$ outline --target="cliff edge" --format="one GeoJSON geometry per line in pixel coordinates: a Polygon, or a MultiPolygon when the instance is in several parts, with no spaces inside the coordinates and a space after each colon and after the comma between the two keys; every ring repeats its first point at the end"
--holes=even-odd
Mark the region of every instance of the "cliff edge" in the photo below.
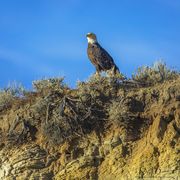
{"type": "Polygon", "coordinates": [[[48,179],[101,179],[99,180],[142,179],[150,178],[158,179],[162,178],[167,179],[180,177],[180,143],[179,139],[180,133],[180,78],[179,75],[175,78],[153,84],[148,84],[133,80],[118,80],[118,78],[104,77],[92,77],[86,82],[79,82],[76,89],[68,88],[63,82],[61,78],[44,80],[34,82],[35,91],[21,94],[17,91],[7,90],[1,93],[0,110],[0,179],[48,179]]]}

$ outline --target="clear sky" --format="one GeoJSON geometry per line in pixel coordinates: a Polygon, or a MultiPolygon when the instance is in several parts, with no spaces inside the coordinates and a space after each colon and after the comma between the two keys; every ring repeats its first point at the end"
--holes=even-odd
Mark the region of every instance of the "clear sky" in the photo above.
{"type": "Polygon", "coordinates": [[[15,80],[24,84],[27,88],[31,88],[31,80],[40,79],[46,77],[65,76],[66,82],[72,86],[75,86],[77,80],[86,80],[95,70],[88,59],[86,53],[87,43],[85,35],[89,32],[95,32],[101,45],[111,54],[119,68],[125,75],[130,76],[138,66],[145,65],[151,65],[155,60],[162,59],[170,66],[180,70],[180,0],[83,0],[0,0],[0,87],[4,87],[10,82],[15,80]]]}

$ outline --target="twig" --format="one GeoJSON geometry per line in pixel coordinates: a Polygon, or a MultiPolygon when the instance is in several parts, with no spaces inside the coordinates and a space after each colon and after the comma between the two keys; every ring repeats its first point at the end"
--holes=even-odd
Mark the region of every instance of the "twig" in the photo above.
{"type": "Polygon", "coordinates": [[[14,122],[10,128],[9,132],[7,133],[9,134],[13,133],[12,132],[17,126],[20,122],[19,121],[19,117],[20,116],[16,115],[16,120],[15,118],[14,122]]]}
{"type": "Polygon", "coordinates": [[[48,123],[49,115],[49,110],[50,104],[48,103],[46,111],[46,122],[45,120],[46,124],[48,123]]]}
{"type": "Polygon", "coordinates": [[[73,99],[69,97],[66,96],[66,97],[68,100],[77,102],[81,102],[81,100],[77,99],[73,99]]]}

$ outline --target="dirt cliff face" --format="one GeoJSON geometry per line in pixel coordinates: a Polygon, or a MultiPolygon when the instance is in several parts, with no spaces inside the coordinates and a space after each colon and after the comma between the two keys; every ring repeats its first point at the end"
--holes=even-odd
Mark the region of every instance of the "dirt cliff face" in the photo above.
{"type": "Polygon", "coordinates": [[[102,77],[103,78],[92,79],[87,82],[79,83],[77,89],[70,89],[62,84],[51,81],[40,83],[36,83],[36,92],[29,92],[24,97],[14,98],[10,104],[5,108],[1,109],[0,116],[0,179],[100,179],[104,180],[121,179],[166,178],[176,178],[180,177],[180,144],[179,140],[180,132],[180,78],[150,86],[145,87],[131,82],[123,83],[113,79],[102,77]],[[44,83],[46,88],[40,87],[44,83]]]}

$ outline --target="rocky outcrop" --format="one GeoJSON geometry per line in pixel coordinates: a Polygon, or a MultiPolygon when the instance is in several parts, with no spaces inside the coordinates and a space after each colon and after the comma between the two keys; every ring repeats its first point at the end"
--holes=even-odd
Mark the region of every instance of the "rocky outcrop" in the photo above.
{"type": "Polygon", "coordinates": [[[71,90],[61,86],[57,91],[36,92],[38,93],[28,95],[25,99],[16,100],[14,106],[1,112],[0,119],[0,179],[82,179],[98,179],[102,180],[127,179],[178,179],[180,176],[180,144],[179,140],[180,132],[180,78],[150,87],[130,87],[126,88],[120,84],[109,82],[109,80],[98,85],[99,81],[81,84],[76,90],[71,90]]]}

